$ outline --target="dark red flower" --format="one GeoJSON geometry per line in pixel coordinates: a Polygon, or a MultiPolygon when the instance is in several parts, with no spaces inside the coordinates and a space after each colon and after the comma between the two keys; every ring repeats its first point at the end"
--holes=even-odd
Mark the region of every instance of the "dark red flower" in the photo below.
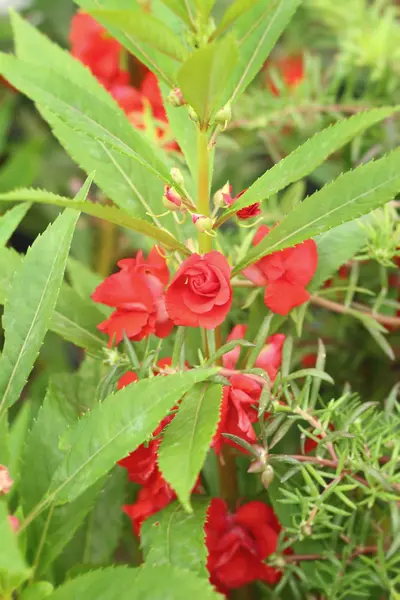
{"type": "Polygon", "coordinates": [[[275,552],[281,527],[272,509],[263,503],[258,501],[250,502],[240,507],[235,514],[230,514],[224,501],[215,497],[211,502],[205,527],[206,543],[209,552],[207,563],[211,583],[222,593],[227,593],[231,590],[238,588],[258,580],[271,584],[278,583],[282,573],[264,563],[266,558],[275,552]]]}
{"type": "Polygon", "coordinates": [[[98,326],[100,330],[109,335],[111,345],[114,339],[117,345],[123,338],[124,330],[129,339],[139,341],[149,335],[154,334],[162,338],[167,336],[171,331],[173,324],[169,318],[165,307],[164,290],[169,278],[169,271],[165,260],[160,254],[156,246],[150,252],[148,258],[144,259],[143,254],[140,250],[135,259],[126,259],[119,261],[120,271],[105,279],[103,283],[98,286],[92,296],[93,300],[116,308],[109,318],[98,326]]]}
{"type": "Polygon", "coordinates": [[[217,431],[214,437],[213,446],[216,452],[219,453],[223,444],[232,445],[242,451],[244,449],[221,434],[226,433],[237,436],[251,444],[255,444],[257,437],[252,424],[258,421],[257,405],[259,401],[261,390],[260,384],[253,379],[243,374],[239,373],[230,377],[230,386],[225,386],[223,392],[223,397],[221,407],[221,415],[217,431]]]}
{"type": "MultiPolygon", "coordinates": [[[[259,286],[266,286],[264,297],[265,304],[271,311],[285,316],[294,308],[309,300],[309,294],[305,287],[311,280],[317,268],[318,258],[317,248],[314,240],[308,240],[293,247],[264,256],[256,263],[244,269],[243,274],[251,281],[259,286]]],[[[253,240],[253,245],[257,245],[271,231],[266,225],[261,225],[258,230],[253,240]]]]}
{"type": "Polygon", "coordinates": [[[278,59],[274,61],[270,61],[267,71],[266,82],[273,95],[277,96],[281,95],[271,76],[270,72],[271,68],[277,70],[283,82],[288,89],[293,89],[303,81],[304,77],[304,59],[302,55],[295,55],[278,59]]]}
{"type": "MultiPolygon", "coordinates": [[[[244,220],[258,216],[261,214],[260,203],[256,202],[249,206],[241,209],[236,212],[236,216],[240,219],[244,220]]],[[[243,195],[247,188],[241,191],[237,196],[233,197],[231,196],[232,188],[229,184],[229,193],[223,193],[223,198],[226,205],[230,207],[243,195]]]]}
{"type": "Polygon", "coordinates": [[[314,353],[308,353],[301,358],[301,364],[302,368],[314,368],[316,365],[317,355],[314,353]]]}
{"type": "MultiPolygon", "coordinates": [[[[275,334],[266,338],[265,343],[255,363],[255,367],[264,369],[268,374],[271,380],[274,381],[282,360],[282,350],[285,339],[285,334],[275,334]]],[[[240,355],[240,346],[236,346],[235,348],[223,356],[223,367],[229,369],[235,369],[240,355]]],[[[232,330],[227,339],[228,342],[238,339],[244,339],[247,329],[247,325],[236,325],[232,330]]]]}
{"type": "Polygon", "coordinates": [[[134,383],[138,381],[138,377],[136,373],[132,371],[129,371],[119,378],[117,385],[117,389],[119,390],[123,388],[132,383],[134,383]]]}
{"type": "Polygon", "coordinates": [[[179,325],[212,329],[221,324],[224,320],[230,309],[232,301],[232,290],[230,282],[230,267],[225,257],[217,251],[213,251],[204,255],[193,254],[185,260],[175,275],[166,293],[166,304],[168,313],[174,324],[179,325]]]}

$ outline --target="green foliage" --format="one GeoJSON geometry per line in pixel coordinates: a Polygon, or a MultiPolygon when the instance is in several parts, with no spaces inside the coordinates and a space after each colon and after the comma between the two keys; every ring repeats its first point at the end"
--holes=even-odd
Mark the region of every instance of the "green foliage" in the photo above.
{"type": "Polygon", "coordinates": [[[0,217],[0,247],[5,245],[18,226],[25,216],[30,207],[30,204],[26,203],[13,207],[6,213],[0,217]]]}
{"type": "Polygon", "coordinates": [[[169,565],[189,570],[207,578],[206,563],[207,555],[204,537],[204,527],[209,501],[195,497],[192,501],[193,511],[189,516],[179,503],[173,503],[163,510],[146,520],[142,527],[141,536],[141,543],[146,564],[153,566],[169,565]],[[189,547],[187,543],[189,538],[191,542],[189,547]]]}
{"type": "Polygon", "coordinates": [[[0,500],[0,537],[1,541],[0,548],[0,593],[3,595],[8,595],[30,576],[30,571],[18,546],[18,539],[8,520],[8,513],[6,503],[0,500]]]}
{"type": "Polygon", "coordinates": [[[78,215],[73,212],[65,211],[46,231],[43,236],[35,241],[15,276],[7,298],[3,319],[6,340],[0,362],[0,416],[4,416],[4,411],[17,400],[31,371],[52,317],[61,285],[70,245],[78,215]]]}
{"type": "Polygon", "coordinates": [[[397,168],[400,153],[399,149],[373,163],[366,164],[351,172],[345,174],[307,198],[290,213],[255,247],[251,250],[243,261],[236,266],[234,272],[238,272],[248,265],[256,261],[266,254],[292,246],[343,223],[359,217],[369,212],[393,198],[400,188],[400,179],[397,168]]]}
{"type": "Polygon", "coordinates": [[[159,467],[165,478],[175,491],[186,510],[191,511],[190,498],[191,493],[205,460],[210,444],[215,433],[220,416],[220,408],[222,397],[222,386],[217,384],[210,385],[200,384],[193,388],[183,401],[176,416],[167,427],[159,450],[158,461],[159,467]]]}

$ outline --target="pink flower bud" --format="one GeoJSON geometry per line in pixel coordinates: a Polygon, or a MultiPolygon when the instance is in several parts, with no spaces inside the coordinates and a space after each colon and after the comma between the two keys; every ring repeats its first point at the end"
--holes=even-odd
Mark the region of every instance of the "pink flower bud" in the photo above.
{"type": "Polygon", "coordinates": [[[183,106],[187,103],[186,102],[180,89],[176,87],[170,92],[167,98],[167,101],[174,107],[179,107],[183,106]]]}
{"type": "Polygon", "coordinates": [[[10,490],[13,484],[13,481],[10,476],[8,470],[5,466],[1,465],[0,466],[0,496],[9,493],[10,490]]]}
{"type": "Polygon", "coordinates": [[[230,205],[229,199],[231,199],[231,195],[232,187],[228,181],[222,188],[215,193],[213,198],[214,206],[218,208],[222,208],[226,206],[226,205],[230,205]]]}
{"type": "Polygon", "coordinates": [[[180,210],[182,203],[182,198],[172,186],[166,185],[164,189],[163,204],[168,210],[175,211],[180,210]]]}
{"type": "Polygon", "coordinates": [[[214,223],[212,219],[203,215],[194,213],[193,215],[192,213],[192,221],[198,231],[202,233],[210,231],[213,229],[213,225],[214,223]]]}
{"type": "Polygon", "coordinates": [[[9,515],[8,518],[8,520],[14,532],[17,532],[19,527],[19,520],[17,517],[9,515]]]}

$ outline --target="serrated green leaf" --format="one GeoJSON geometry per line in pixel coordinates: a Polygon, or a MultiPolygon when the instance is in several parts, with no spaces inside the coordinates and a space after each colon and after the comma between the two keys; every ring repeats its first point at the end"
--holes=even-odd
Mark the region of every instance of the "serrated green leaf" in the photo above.
{"type": "Polygon", "coordinates": [[[400,154],[400,148],[375,162],[364,165],[339,177],[332,183],[327,185],[312,195],[308,197],[277,225],[257,246],[253,247],[243,261],[234,268],[233,275],[267,254],[293,246],[343,223],[360,217],[392,199],[400,189],[400,175],[398,169],[400,154]]]}
{"type": "Polygon", "coordinates": [[[156,567],[149,565],[144,565],[138,569],[139,573],[134,588],[131,600],[187,600],[188,598],[206,600],[222,600],[223,596],[215,591],[207,579],[197,577],[193,572],[167,565],[156,567]]]}
{"type": "Polygon", "coordinates": [[[336,273],[341,266],[353,258],[366,244],[368,237],[368,232],[362,226],[362,218],[336,227],[316,237],[314,241],[316,242],[318,251],[318,266],[312,281],[309,287],[310,290],[315,290],[321,287],[323,283],[336,273]]]}
{"type": "Polygon", "coordinates": [[[26,440],[31,421],[31,411],[32,407],[29,401],[25,400],[18,413],[10,429],[8,442],[10,459],[8,463],[8,467],[11,477],[14,481],[14,485],[18,482],[20,475],[20,465],[22,454],[26,440]]]}
{"type": "Polygon", "coordinates": [[[194,498],[192,502],[193,508],[192,514],[188,515],[181,505],[177,503],[173,503],[144,522],[141,529],[141,544],[144,554],[146,564],[154,566],[170,565],[187,569],[196,573],[200,576],[207,578],[208,574],[206,568],[207,553],[205,543],[204,525],[210,500],[206,499],[194,498]]]}
{"type": "Polygon", "coordinates": [[[18,539],[9,522],[8,517],[7,505],[4,501],[0,501],[0,538],[1,542],[0,547],[0,593],[4,598],[11,597],[10,593],[29,577],[30,571],[18,546],[18,539]]]}
{"type": "Polygon", "coordinates": [[[4,246],[8,241],[11,236],[17,228],[25,216],[30,207],[30,204],[26,203],[15,206],[8,210],[5,214],[0,217],[0,246],[4,246]]]}
{"type": "Polygon", "coordinates": [[[135,43],[147,43],[153,48],[175,60],[179,63],[184,61],[187,56],[188,52],[186,48],[172,30],[162,22],[151,14],[139,9],[135,10],[93,10],[89,12],[95,19],[100,21],[108,26],[117,27],[129,39],[135,43]]]}
{"type": "Polygon", "coordinates": [[[191,512],[190,495],[204,462],[219,421],[223,387],[218,384],[202,384],[194,387],[188,395],[184,398],[177,414],[172,421],[166,428],[158,453],[158,463],[162,474],[175,491],[184,508],[191,512]]]}
{"type": "Polygon", "coordinates": [[[232,37],[228,37],[223,40],[194,51],[178,72],[177,77],[178,83],[185,99],[195,110],[201,122],[207,123],[222,106],[222,96],[230,76],[238,60],[236,45],[232,37]]]}
{"type": "Polygon", "coordinates": [[[69,250],[74,230],[79,214],[72,211],[64,211],[42,236],[37,238],[29,250],[21,266],[14,277],[11,289],[9,291],[3,317],[3,327],[5,331],[5,342],[0,362],[0,418],[7,408],[17,400],[31,371],[50,323],[57,300],[63,277],[69,250]]]}
{"type": "Polygon", "coordinates": [[[292,183],[310,174],[331,155],[355,137],[371,126],[388,117],[400,109],[397,107],[384,107],[360,113],[348,119],[340,121],[316,134],[265,173],[253,184],[247,190],[235,203],[235,207],[225,212],[222,218],[224,221],[239,209],[269,198],[292,183]]]}
{"type": "Polygon", "coordinates": [[[147,236],[159,242],[167,247],[179,250],[187,255],[191,252],[167,231],[159,228],[143,220],[131,216],[116,207],[99,205],[89,202],[79,202],[73,199],[63,197],[43,190],[29,189],[14,190],[14,191],[0,195],[0,202],[28,201],[34,203],[40,203],[49,204],[65,208],[72,208],[81,212],[110,222],[114,224],[130,229],[147,236]]]}
{"type": "Polygon", "coordinates": [[[241,16],[237,21],[233,29],[239,48],[239,62],[229,82],[227,100],[233,101],[244,91],[258,73],[282,33],[290,21],[302,0],[271,0],[267,2],[263,0],[259,0],[258,4],[241,16]]]}
{"type": "Polygon", "coordinates": [[[85,574],[68,581],[54,591],[48,598],[48,600],[100,600],[116,600],[132,600],[135,587],[138,576],[138,569],[129,568],[125,566],[119,566],[100,569],[85,574]]]}
{"type": "Polygon", "coordinates": [[[84,416],[63,441],[64,447],[68,450],[65,459],[55,473],[47,495],[47,502],[54,500],[58,503],[71,502],[99,478],[107,473],[117,461],[123,458],[148,438],[172,406],[192,387],[215,373],[215,369],[199,369],[168,376],[168,380],[163,377],[157,377],[140,381],[133,386],[129,386],[111,395],[84,416]]]}
{"type": "MultiPolygon", "coordinates": [[[[56,469],[64,457],[64,453],[59,447],[59,440],[69,427],[75,423],[79,416],[75,406],[69,403],[68,399],[64,393],[65,383],[59,380],[50,383],[45,399],[37,418],[27,439],[22,461],[20,484],[20,496],[24,514],[28,514],[40,500],[48,488],[52,477],[56,469]]],[[[48,511],[40,516],[28,529],[28,554],[35,565],[35,572],[39,574],[44,571],[68,542],[82,522],[93,504],[98,491],[95,485],[77,501],[62,507],[50,507],[48,511]]]]}

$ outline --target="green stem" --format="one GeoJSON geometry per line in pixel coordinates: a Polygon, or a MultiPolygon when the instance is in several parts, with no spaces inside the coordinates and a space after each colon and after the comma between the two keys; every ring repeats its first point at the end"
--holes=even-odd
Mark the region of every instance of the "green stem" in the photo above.
{"type": "MultiPolygon", "coordinates": [[[[197,207],[199,214],[210,218],[209,182],[209,161],[208,140],[207,131],[199,129],[197,136],[198,158],[198,188],[197,207]]],[[[212,251],[212,236],[199,232],[198,236],[199,242],[199,251],[202,254],[212,251]]]]}

